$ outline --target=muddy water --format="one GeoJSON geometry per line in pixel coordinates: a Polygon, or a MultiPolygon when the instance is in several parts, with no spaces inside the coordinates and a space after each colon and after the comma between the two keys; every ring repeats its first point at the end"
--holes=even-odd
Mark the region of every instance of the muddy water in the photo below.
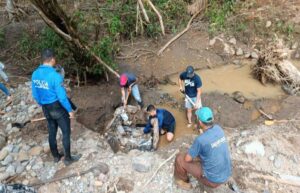
{"type": "MultiPolygon", "coordinates": [[[[213,69],[208,69],[196,72],[201,77],[203,84],[203,92],[210,93],[208,92],[218,91],[218,92],[231,94],[236,91],[242,92],[245,97],[250,99],[265,98],[276,98],[280,97],[284,95],[284,93],[279,85],[274,85],[270,84],[266,86],[263,85],[258,81],[253,78],[251,74],[250,65],[247,64],[240,67],[235,65],[228,65],[213,69]]],[[[164,85],[166,86],[161,86],[161,89],[169,93],[174,96],[178,95],[178,86],[164,85]]],[[[178,75],[173,75],[175,76],[170,77],[172,81],[177,83],[178,75]]]]}
{"type": "MultiPolygon", "coordinates": [[[[162,108],[166,109],[172,113],[176,120],[175,138],[175,139],[181,136],[183,136],[187,134],[198,134],[198,133],[195,127],[191,127],[189,128],[186,126],[187,124],[186,116],[184,111],[180,111],[177,109],[172,108],[167,106],[161,106],[158,108],[162,108]]],[[[166,139],[166,135],[160,137],[159,146],[160,147],[164,146],[169,144],[169,143],[166,139]]]]}
{"type": "MultiPolygon", "coordinates": [[[[265,86],[251,76],[250,65],[247,64],[240,67],[233,65],[228,65],[213,69],[212,70],[208,69],[196,72],[200,75],[203,82],[203,92],[207,93],[217,91],[221,93],[226,93],[231,94],[236,91],[242,92],[245,97],[249,99],[269,98],[276,99],[280,98],[285,95],[280,86],[270,84],[265,86]]],[[[195,127],[187,128],[186,112],[166,106],[161,107],[166,108],[173,114],[176,120],[175,139],[187,134],[199,134],[195,127]]],[[[163,92],[167,92],[178,100],[183,102],[183,96],[179,92],[178,85],[161,85],[160,88],[163,92]]],[[[161,136],[160,143],[160,147],[167,145],[168,143],[165,138],[165,136],[161,136]]],[[[175,76],[170,77],[171,80],[177,83],[178,75],[173,75],[175,76]]],[[[250,118],[253,120],[260,116],[260,114],[254,118],[250,118]]],[[[205,101],[203,101],[203,102],[205,106],[205,101]]]]}

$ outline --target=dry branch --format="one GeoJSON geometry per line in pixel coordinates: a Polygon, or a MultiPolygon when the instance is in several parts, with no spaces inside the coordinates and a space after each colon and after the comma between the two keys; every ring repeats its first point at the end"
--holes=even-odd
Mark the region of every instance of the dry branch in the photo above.
{"type": "Polygon", "coordinates": [[[148,24],[150,21],[146,11],[143,4],[142,0],[138,0],[139,6],[141,9],[145,19],[148,24]]]}
{"type": "Polygon", "coordinates": [[[153,174],[149,180],[147,181],[143,187],[144,188],[149,184],[156,175],[162,166],[164,165],[169,161],[175,156],[176,156],[176,155],[179,151],[180,150],[176,150],[170,157],[163,161],[153,174]]]}
{"type": "Polygon", "coordinates": [[[256,174],[256,175],[252,177],[257,178],[261,178],[265,180],[272,181],[274,182],[288,185],[300,187],[300,182],[296,182],[295,180],[295,182],[283,179],[276,178],[272,176],[266,175],[256,174]]]}
{"type": "Polygon", "coordinates": [[[152,0],[147,0],[147,2],[154,11],[156,14],[159,20],[162,32],[163,35],[165,35],[165,30],[163,20],[161,15],[157,9],[156,8],[151,1],[152,0]]]}

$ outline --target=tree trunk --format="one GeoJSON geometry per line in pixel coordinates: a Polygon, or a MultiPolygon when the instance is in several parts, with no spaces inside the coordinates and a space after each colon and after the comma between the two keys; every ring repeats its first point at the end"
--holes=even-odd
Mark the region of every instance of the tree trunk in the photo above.
{"type": "Polygon", "coordinates": [[[9,17],[9,21],[15,21],[15,14],[14,16],[15,10],[13,0],[6,0],[6,6],[5,8],[7,12],[9,17]]]}
{"type": "MultiPolygon", "coordinates": [[[[47,25],[53,29],[58,35],[62,37],[64,41],[65,41],[72,52],[73,56],[77,63],[82,64],[89,66],[94,65],[95,61],[101,64],[106,68],[112,73],[118,77],[120,75],[116,72],[99,57],[90,51],[89,47],[83,43],[79,36],[77,31],[76,26],[65,13],[56,0],[30,0],[35,8],[38,12],[47,25]]],[[[84,67],[86,66],[81,66],[84,67]]]]}

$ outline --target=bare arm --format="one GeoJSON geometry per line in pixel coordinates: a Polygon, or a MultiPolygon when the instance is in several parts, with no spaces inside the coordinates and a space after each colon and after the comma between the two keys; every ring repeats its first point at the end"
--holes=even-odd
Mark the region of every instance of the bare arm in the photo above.
{"type": "Polygon", "coordinates": [[[192,156],[187,153],[184,159],[186,162],[190,162],[194,159],[191,157],[192,156]]]}
{"type": "Polygon", "coordinates": [[[183,88],[183,80],[180,79],[180,77],[178,79],[178,83],[180,88],[180,92],[181,91],[185,90],[183,88]]]}
{"type": "Polygon", "coordinates": [[[125,102],[125,88],[123,86],[121,89],[122,102],[125,102]]]}
{"type": "Polygon", "coordinates": [[[197,99],[196,104],[198,107],[198,108],[202,106],[201,100],[202,88],[201,87],[197,89],[197,99]]]}

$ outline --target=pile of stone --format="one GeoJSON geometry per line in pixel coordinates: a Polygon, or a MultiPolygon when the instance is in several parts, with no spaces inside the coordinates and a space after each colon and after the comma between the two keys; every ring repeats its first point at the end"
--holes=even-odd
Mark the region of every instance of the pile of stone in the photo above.
{"type": "Polygon", "coordinates": [[[152,138],[151,134],[143,134],[143,127],[146,121],[144,112],[135,106],[128,105],[126,108],[120,107],[115,110],[114,117],[107,126],[107,132],[106,134],[107,140],[110,145],[112,149],[115,153],[119,151],[128,152],[133,149],[137,149],[146,151],[150,151],[152,148],[152,138]]]}

